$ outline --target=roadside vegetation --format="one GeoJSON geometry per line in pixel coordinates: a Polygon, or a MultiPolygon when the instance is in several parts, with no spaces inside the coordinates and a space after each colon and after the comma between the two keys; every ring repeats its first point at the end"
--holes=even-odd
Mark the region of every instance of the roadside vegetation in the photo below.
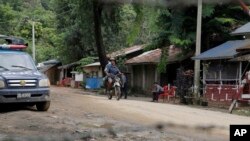
{"type": "MultiPolygon", "coordinates": [[[[128,4],[125,0],[118,3],[110,3],[109,1],[93,0],[25,0],[22,1],[18,0],[0,0],[0,34],[19,36],[25,38],[31,47],[32,32],[31,27],[32,22],[35,22],[37,57],[37,62],[39,62],[54,58],[66,63],[76,61],[91,56],[98,56],[101,60],[102,66],[106,61],[106,53],[137,44],[147,44],[147,50],[164,47],[172,44],[190,51],[194,50],[196,26],[196,5],[188,3],[175,4],[168,7],[160,2],[156,3],[136,3],[136,1],[132,1],[128,4]]],[[[229,35],[231,31],[249,20],[249,17],[243,11],[237,3],[215,3],[211,2],[203,4],[202,39],[202,50],[206,50],[231,38],[236,38],[229,35]]]]}

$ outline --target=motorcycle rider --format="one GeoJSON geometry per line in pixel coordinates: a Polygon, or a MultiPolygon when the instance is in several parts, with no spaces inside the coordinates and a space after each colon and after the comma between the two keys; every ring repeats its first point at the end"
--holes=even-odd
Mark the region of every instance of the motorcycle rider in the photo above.
{"type": "Polygon", "coordinates": [[[104,82],[106,82],[109,76],[110,77],[113,79],[115,75],[121,74],[120,70],[119,69],[116,65],[116,61],[115,58],[110,58],[110,62],[112,63],[108,63],[105,68],[104,71],[106,75],[104,79],[104,82]]]}

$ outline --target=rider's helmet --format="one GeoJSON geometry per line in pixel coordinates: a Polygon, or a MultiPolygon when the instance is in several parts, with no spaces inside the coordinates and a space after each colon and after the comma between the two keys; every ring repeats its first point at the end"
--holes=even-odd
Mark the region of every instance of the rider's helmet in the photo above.
{"type": "Polygon", "coordinates": [[[113,56],[112,58],[111,56],[110,61],[113,65],[112,61],[113,62],[116,64],[116,60],[113,56]]]}

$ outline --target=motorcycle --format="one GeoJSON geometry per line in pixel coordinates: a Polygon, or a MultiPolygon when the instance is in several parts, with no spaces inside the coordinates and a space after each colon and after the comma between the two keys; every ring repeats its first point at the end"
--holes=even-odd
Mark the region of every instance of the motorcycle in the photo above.
{"type": "Polygon", "coordinates": [[[108,83],[106,89],[106,94],[107,94],[109,99],[111,100],[113,95],[113,93],[111,93],[111,90],[114,90],[114,95],[115,95],[117,100],[120,100],[121,96],[121,78],[120,80],[119,74],[117,75],[109,76],[108,79],[108,83]],[[108,92],[109,90],[109,94],[108,92]]]}

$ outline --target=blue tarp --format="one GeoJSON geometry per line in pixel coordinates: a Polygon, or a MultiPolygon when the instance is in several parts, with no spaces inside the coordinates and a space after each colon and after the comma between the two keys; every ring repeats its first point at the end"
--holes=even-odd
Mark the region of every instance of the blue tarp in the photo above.
{"type": "Polygon", "coordinates": [[[89,89],[97,89],[101,88],[103,82],[102,78],[87,78],[86,81],[86,88],[89,89]]]}
{"type": "Polygon", "coordinates": [[[191,59],[198,60],[208,60],[225,59],[230,59],[234,58],[237,54],[236,49],[250,45],[250,40],[235,40],[231,41],[228,41],[218,46],[204,52],[199,55],[196,56],[191,59]]]}
{"type": "Polygon", "coordinates": [[[233,35],[241,35],[250,34],[250,22],[248,22],[248,23],[242,26],[231,33],[233,35]]]}

